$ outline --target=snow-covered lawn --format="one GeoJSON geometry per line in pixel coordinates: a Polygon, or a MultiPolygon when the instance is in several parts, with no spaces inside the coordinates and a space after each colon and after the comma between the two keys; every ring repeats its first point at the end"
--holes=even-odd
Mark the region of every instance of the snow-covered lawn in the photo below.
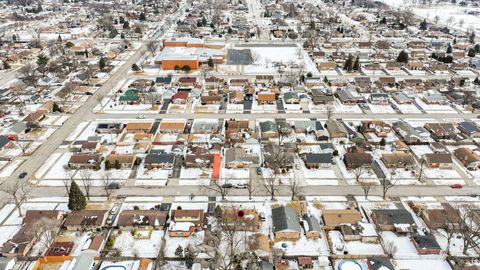
{"type": "Polygon", "coordinates": [[[382,239],[387,253],[391,253],[395,259],[396,258],[407,259],[414,258],[418,258],[419,256],[411,240],[408,236],[398,236],[394,233],[389,231],[385,231],[381,233],[382,239]]]}
{"type": "Polygon", "coordinates": [[[275,247],[283,250],[286,256],[316,256],[323,255],[328,256],[328,247],[326,242],[324,238],[315,239],[311,239],[307,238],[302,234],[301,237],[298,241],[293,242],[291,241],[281,241],[274,244],[275,247]],[[286,249],[281,245],[286,244],[286,249]]]}
{"type": "Polygon", "coordinates": [[[331,242],[331,248],[333,253],[339,255],[343,255],[345,251],[350,255],[384,255],[383,247],[379,244],[373,243],[365,243],[361,241],[344,241],[343,237],[340,231],[329,231],[329,238],[331,242]]]}
{"type": "MultiPolygon", "coordinates": [[[[115,247],[119,249],[123,256],[135,256],[149,258],[156,258],[158,255],[161,243],[161,239],[165,232],[158,230],[152,230],[149,239],[135,239],[130,231],[122,231],[121,235],[118,230],[115,242],[115,247]]],[[[148,235],[147,231],[146,233],[141,235],[148,235]]]]}
{"type": "Polygon", "coordinates": [[[379,113],[386,113],[393,114],[397,112],[389,105],[380,105],[368,104],[369,107],[372,113],[376,114],[379,113]]]}
{"type": "Polygon", "coordinates": [[[0,178],[3,177],[8,177],[25,161],[21,159],[10,161],[8,165],[4,166],[0,172],[0,178]]]}
{"type": "Polygon", "coordinates": [[[202,243],[203,243],[204,237],[204,231],[201,231],[194,234],[193,234],[189,237],[171,237],[168,235],[165,236],[166,242],[167,244],[164,251],[165,253],[165,257],[170,258],[178,257],[175,255],[175,251],[179,245],[180,246],[184,249],[189,245],[196,246],[202,243]]]}

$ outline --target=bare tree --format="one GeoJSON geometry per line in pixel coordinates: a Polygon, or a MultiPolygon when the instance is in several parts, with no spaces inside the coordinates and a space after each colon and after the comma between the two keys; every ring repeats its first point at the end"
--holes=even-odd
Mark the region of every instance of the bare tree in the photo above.
{"type": "MultiPolygon", "coordinates": [[[[60,230],[61,223],[60,220],[53,218],[42,217],[34,223],[34,224],[28,232],[29,236],[33,239],[36,239],[34,244],[40,252],[39,256],[45,251],[54,240],[60,230]]],[[[36,253],[31,255],[37,255],[36,253]]]]}
{"type": "Polygon", "coordinates": [[[364,198],[367,199],[371,189],[373,188],[374,184],[373,182],[368,182],[362,181],[360,182],[359,182],[361,187],[364,192],[364,198]]]}
{"type": "Polygon", "coordinates": [[[147,50],[151,53],[152,57],[155,53],[157,48],[156,46],[156,43],[153,41],[149,41],[146,45],[147,50]]]}
{"type": "Polygon", "coordinates": [[[390,175],[389,177],[385,177],[381,179],[380,178],[380,183],[382,190],[382,198],[386,200],[386,196],[389,190],[395,186],[397,181],[398,181],[398,177],[396,174],[396,169],[394,166],[390,171],[390,175]]]}
{"type": "Polygon", "coordinates": [[[91,172],[91,170],[87,169],[83,169],[79,171],[79,174],[81,179],[82,185],[83,185],[85,190],[85,194],[88,199],[90,199],[90,191],[92,187],[91,172]]]}
{"type": "Polygon", "coordinates": [[[21,76],[22,81],[27,85],[30,86],[36,87],[37,85],[38,77],[36,76],[36,72],[34,67],[32,64],[28,63],[20,68],[18,71],[21,76]]]}
{"type": "Polygon", "coordinates": [[[25,155],[26,154],[29,147],[30,147],[31,143],[27,141],[17,141],[17,145],[20,149],[22,153],[22,155],[25,155]]]}
{"type": "Polygon", "coordinates": [[[75,172],[76,171],[67,169],[65,173],[65,178],[61,181],[63,181],[63,184],[66,190],[66,194],[68,195],[70,190],[70,185],[73,180],[73,179],[75,172]]]}
{"type": "Polygon", "coordinates": [[[112,190],[111,186],[114,182],[111,178],[111,173],[110,171],[106,171],[103,173],[102,180],[102,186],[106,195],[107,199],[109,199],[111,195],[113,190],[112,190]]]}
{"type": "Polygon", "coordinates": [[[251,177],[250,176],[246,184],[246,188],[248,192],[249,200],[253,199],[252,198],[252,195],[255,191],[254,179],[251,177]]]}
{"type": "Polygon", "coordinates": [[[298,180],[294,177],[289,181],[289,189],[291,193],[291,199],[292,201],[302,193],[302,188],[300,185],[298,180]]]}
{"type": "Polygon", "coordinates": [[[248,261],[254,259],[250,252],[243,243],[246,242],[247,235],[246,231],[253,226],[253,219],[241,216],[237,214],[241,209],[235,206],[230,207],[225,207],[221,214],[217,217],[211,233],[207,242],[214,249],[211,251],[213,259],[214,269],[226,270],[233,269],[237,269],[243,264],[248,264],[248,261]]]}
{"type": "Polygon", "coordinates": [[[19,180],[15,180],[15,181],[7,183],[3,183],[0,187],[0,190],[7,194],[13,201],[16,207],[17,207],[18,213],[20,217],[24,217],[21,209],[21,205],[28,199],[29,191],[28,185],[26,181],[19,180]]]}
{"type": "Polygon", "coordinates": [[[203,186],[205,189],[213,191],[219,194],[220,195],[222,200],[224,201],[226,198],[226,197],[230,192],[232,188],[232,184],[230,182],[228,178],[226,178],[222,180],[224,181],[216,180],[212,180],[210,181],[210,185],[205,185],[203,186]]]}
{"type": "Polygon", "coordinates": [[[278,191],[278,184],[277,177],[275,176],[273,177],[269,177],[265,179],[264,180],[264,186],[271,198],[271,200],[273,200],[275,199],[275,195],[278,191]]]}
{"type": "Polygon", "coordinates": [[[354,166],[354,167],[351,171],[353,174],[355,178],[356,183],[359,183],[362,176],[368,172],[368,169],[360,164],[358,166],[354,166]]]}
{"type": "Polygon", "coordinates": [[[480,223],[478,220],[478,215],[475,209],[470,205],[463,205],[463,210],[461,214],[459,228],[459,233],[462,237],[463,241],[463,249],[462,253],[466,255],[468,250],[478,248],[480,245],[480,223]]]}
{"type": "Polygon", "coordinates": [[[327,107],[326,108],[327,120],[330,120],[333,114],[334,109],[333,105],[329,104],[325,106],[327,107]]]}

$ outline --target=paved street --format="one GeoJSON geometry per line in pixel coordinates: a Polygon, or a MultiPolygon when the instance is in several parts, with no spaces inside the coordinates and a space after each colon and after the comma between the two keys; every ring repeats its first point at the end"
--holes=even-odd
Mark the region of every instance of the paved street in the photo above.
{"type": "MultiPolygon", "coordinates": [[[[120,196],[165,196],[188,195],[193,194],[207,196],[219,194],[214,191],[198,186],[172,186],[154,187],[128,186],[115,191],[113,195],[120,196]]],[[[388,195],[393,197],[418,196],[441,196],[480,195],[480,187],[465,187],[461,189],[453,189],[447,186],[396,186],[389,190],[388,195]]],[[[358,186],[312,186],[306,188],[302,188],[301,194],[308,196],[340,196],[350,195],[364,196],[363,190],[358,186]]],[[[31,197],[39,197],[58,196],[65,195],[65,187],[35,187],[35,191],[31,193],[31,197]]],[[[255,196],[268,196],[268,194],[263,186],[257,185],[254,192],[255,196]]],[[[229,195],[239,195],[244,196],[248,195],[247,189],[231,189],[229,195]]],[[[280,186],[278,195],[283,196],[291,196],[288,186],[280,186]]],[[[378,185],[370,190],[370,196],[381,196],[381,190],[378,185]]],[[[92,195],[104,196],[104,192],[102,188],[92,188],[92,195]]]]}
{"type": "MultiPolygon", "coordinates": [[[[323,119],[327,119],[327,113],[310,113],[306,114],[302,113],[289,113],[285,114],[269,113],[253,113],[249,114],[239,113],[218,113],[204,114],[196,113],[168,114],[156,114],[134,113],[123,114],[119,113],[112,114],[97,114],[94,119],[131,119],[144,114],[146,119],[187,119],[191,118],[200,119],[227,119],[231,118],[242,119],[285,119],[307,119],[314,118],[322,120],[323,119]]],[[[348,120],[375,119],[391,120],[392,119],[422,119],[429,120],[462,119],[474,119],[478,117],[478,113],[472,114],[471,113],[465,114],[461,113],[439,114],[380,114],[338,113],[334,113],[331,118],[336,118],[348,120]]]]}

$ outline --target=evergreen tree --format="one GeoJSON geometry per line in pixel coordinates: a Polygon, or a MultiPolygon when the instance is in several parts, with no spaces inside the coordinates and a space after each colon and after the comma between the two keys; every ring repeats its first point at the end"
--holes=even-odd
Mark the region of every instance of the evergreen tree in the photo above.
{"type": "Polygon", "coordinates": [[[142,32],[141,29],[138,25],[135,29],[135,33],[138,34],[140,34],[141,36],[142,32]]]}
{"type": "Polygon", "coordinates": [[[101,57],[98,63],[100,70],[103,70],[105,68],[106,64],[105,60],[102,56],[102,59],[101,57]]]}
{"type": "Polygon", "coordinates": [[[354,71],[358,71],[360,70],[360,66],[359,57],[357,56],[353,65],[353,69],[354,71]]]}
{"type": "Polygon", "coordinates": [[[47,64],[49,60],[49,58],[43,54],[41,54],[37,56],[37,60],[36,61],[37,65],[41,67],[45,67],[47,64]]]}
{"type": "Polygon", "coordinates": [[[58,35],[57,42],[60,43],[62,42],[62,38],[61,35],[58,35]]]}
{"type": "Polygon", "coordinates": [[[408,53],[406,51],[402,50],[399,54],[397,58],[397,62],[404,63],[408,63],[409,57],[408,53]]]}
{"type": "Polygon", "coordinates": [[[475,39],[476,37],[475,32],[472,31],[469,37],[469,41],[472,45],[473,44],[475,43],[475,39]]]}
{"type": "Polygon", "coordinates": [[[451,43],[450,45],[449,43],[446,51],[446,53],[452,53],[453,50],[452,49],[451,43]]]}
{"type": "Polygon", "coordinates": [[[118,31],[114,28],[110,31],[109,36],[109,38],[113,39],[114,38],[118,35],[118,31]]]}
{"type": "Polygon", "coordinates": [[[214,62],[212,58],[210,57],[207,62],[208,66],[211,68],[215,67],[214,66],[214,62]]]}
{"type": "Polygon", "coordinates": [[[127,22],[126,20],[123,24],[123,29],[129,29],[130,28],[128,20],[127,22]]]}
{"type": "Polygon", "coordinates": [[[135,63],[131,65],[133,66],[131,67],[132,71],[133,71],[137,72],[141,70],[139,66],[135,63]]]}
{"type": "Polygon", "coordinates": [[[456,44],[457,44],[456,36],[453,41],[454,46],[456,44]]]}
{"type": "Polygon", "coordinates": [[[424,30],[423,31],[427,30],[428,23],[427,22],[425,18],[420,24],[420,30],[424,30]]]}
{"type": "Polygon", "coordinates": [[[84,195],[75,181],[72,181],[71,185],[70,186],[69,194],[68,209],[72,211],[77,211],[85,209],[86,205],[86,200],[84,195]]]}
{"type": "Polygon", "coordinates": [[[380,146],[384,147],[386,145],[386,141],[385,138],[382,138],[379,143],[380,146]]]}
{"type": "Polygon", "coordinates": [[[474,50],[477,52],[475,53],[480,53],[480,44],[476,44],[474,47],[474,50]]]}
{"type": "Polygon", "coordinates": [[[183,252],[183,248],[179,245],[176,249],[174,254],[176,254],[174,255],[180,258],[183,258],[184,256],[183,252]]]}
{"type": "Polygon", "coordinates": [[[141,12],[143,13],[140,13],[139,18],[140,21],[145,21],[146,20],[146,16],[145,13],[141,12]]]}
{"type": "Polygon", "coordinates": [[[2,62],[3,68],[4,69],[10,69],[11,67],[8,62],[4,61],[2,62]]]}
{"type": "Polygon", "coordinates": [[[122,16],[120,16],[119,20],[120,24],[123,24],[125,21],[124,17],[122,16]]]}
{"type": "Polygon", "coordinates": [[[469,50],[467,54],[468,57],[475,57],[476,55],[476,51],[472,48],[470,49],[469,50]]]}
{"type": "Polygon", "coordinates": [[[345,70],[348,72],[351,72],[353,68],[353,57],[350,53],[346,61],[345,60],[344,69],[345,70]]]}

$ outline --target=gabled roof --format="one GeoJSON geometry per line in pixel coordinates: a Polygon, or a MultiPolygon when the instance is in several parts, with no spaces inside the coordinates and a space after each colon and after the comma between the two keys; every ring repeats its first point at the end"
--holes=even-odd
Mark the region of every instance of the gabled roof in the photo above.
{"type": "Polygon", "coordinates": [[[290,231],[301,232],[301,230],[299,222],[296,213],[294,209],[282,206],[277,208],[272,209],[273,231],[275,232],[286,231],[290,231]]]}

